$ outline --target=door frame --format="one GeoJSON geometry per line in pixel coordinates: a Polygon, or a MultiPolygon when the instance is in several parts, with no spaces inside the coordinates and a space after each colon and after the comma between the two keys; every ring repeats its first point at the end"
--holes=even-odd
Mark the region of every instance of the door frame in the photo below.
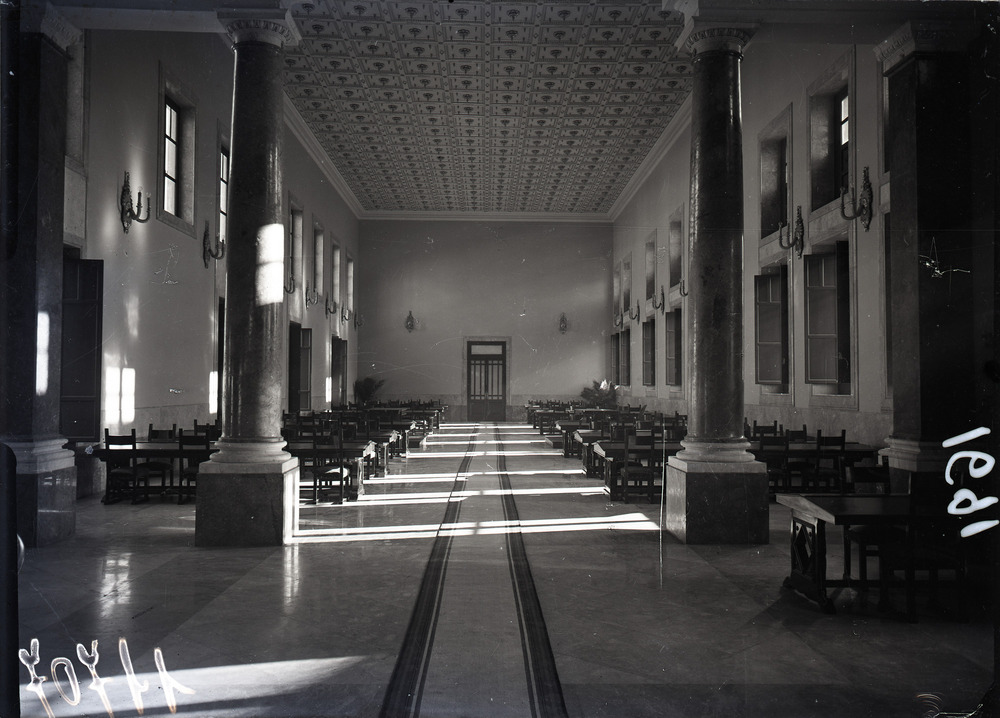
{"type": "Polygon", "coordinates": [[[469,345],[479,343],[503,343],[505,348],[505,375],[504,380],[505,416],[511,417],[511,398],[512,338],[509,336],[483,335],[464,336],[461,345],[461,407],[459,421],[468,422],[468,367],[469,345]]]}

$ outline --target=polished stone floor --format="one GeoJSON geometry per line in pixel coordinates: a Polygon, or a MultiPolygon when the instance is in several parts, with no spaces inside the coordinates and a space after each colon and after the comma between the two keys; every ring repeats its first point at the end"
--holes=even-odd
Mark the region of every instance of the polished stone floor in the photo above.
{"type": "MultiPolygon", "coordinates": [[[[971,620],[963,622],[920,603],[919,623],[913,624],[846,589],[836,594],[836,616],[781,586],[789,568],[788,512],[771,503],[771,543],[760,546],[684,546],[661,530],[658,504],[609,502],[600,481],[584,477],[578,459],[566,459],[527,426],[448,425],[405,458],[394,459],[357,502],[302,506],[296,544],[274,548],[208,549],[193,547],[196,504],[180,505],[156,498],[148,504],[103,506],[96,498],[80,501],[77,537],[60,545],[30,550],[20,576],[20,646],[27,664],[36,638],[36,692],[29,691],[29,670],[22,666],[22,716],[168,715],[302,717],[348,716],[507,717],[878,716],[932,716],[973,710],[993,678],[992,628],[979,588],[970,588],[971,620]]],[[[830,531],[830,576],[842,571],[839,533],[830,531]]]]}

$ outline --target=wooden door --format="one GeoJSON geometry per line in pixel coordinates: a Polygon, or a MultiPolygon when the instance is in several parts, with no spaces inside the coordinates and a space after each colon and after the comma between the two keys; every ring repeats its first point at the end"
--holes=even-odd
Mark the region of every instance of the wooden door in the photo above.
{"type": "Polygon", "coordinates": [[[506,420],[506,385],[507,381],[506,346],[504,342],[469,342],[467,353],[467,382],[468,420],[476,422],[497,422],[506,420]]]}

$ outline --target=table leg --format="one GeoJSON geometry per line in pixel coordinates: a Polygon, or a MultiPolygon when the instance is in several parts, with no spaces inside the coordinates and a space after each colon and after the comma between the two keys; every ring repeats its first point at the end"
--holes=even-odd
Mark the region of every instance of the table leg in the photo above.
{"type": "Polygon", "coordinates": [[[791,521],[791,572],[784,582],[784,586],[797,591],[814,601],[827,613],[835,613],[835,607],[827,594],[826,577],[826,547],[825,522],[811,517],[800,515],[793,511],[791,521]]]}

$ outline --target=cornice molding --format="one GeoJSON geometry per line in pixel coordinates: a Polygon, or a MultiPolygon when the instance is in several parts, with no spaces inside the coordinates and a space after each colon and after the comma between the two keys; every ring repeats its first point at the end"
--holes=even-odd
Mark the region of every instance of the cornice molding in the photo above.
{"type": "Polygon", "coordinates": [[[680,138],[684,131],[690,128],[692,104],[690,95],[688,95],[657,142],[634,174],[609,212],[609,215],[615,222],[621,214],[680,138]]]}
{"type": "Polygon", "coordinates": [[[364,211],[360,203],[342,176],[336,168],[312,132],[305,123],[295,106],[288,96],[283,95],[285,124],[295,137],[302,145],[312,160],[328,180],[333,188],[342,198],[357,220],[363,218],[364,211]]]}

